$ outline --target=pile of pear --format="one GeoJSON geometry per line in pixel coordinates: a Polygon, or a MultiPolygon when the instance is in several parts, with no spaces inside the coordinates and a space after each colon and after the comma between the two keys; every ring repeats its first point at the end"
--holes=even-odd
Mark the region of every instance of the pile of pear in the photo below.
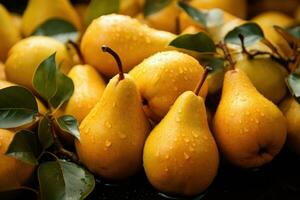
{"type": "MultiPolygon", "coordinates": [[[[145,2],[141,0],[121,5],[121,14],[104,15],[92,21],[88,26],[84,26],[84,19],[79,18],[86,9],[77,7],[78,14],[68,0],[30,0],[22,19],[16,22],[4,7],[0,6],[0,52],[0,59],[4,64],[0,65],[0,88],[16,85],[24,86],[33,91],[32,81],[35,71],[41,62],[55,52],[58,67],[74,81],[74,95],[56,112],[57,116],[68,114],[73,115],[80,124],[80,139],[75,139],[63,133],[59,136],[69,145],[74,145],[80,160],[84,166],[97,176],[110,182],[117,182],[127,179],[144,170],[149,182],[158,190],[170,195],[193,196],[204,192],[213,182],[218,172],[220,157],[224,157],[232,165],[243,168],[256,168],[272,161],[284,146],[287,138],[287,144],[293,150],[300,153],[300,105],[288,93],[284,80],[288,73],[284,67],[267,56],[252,58],[242,54],[236,57],[236,65],[209,72],[200,64],[201,60],[197,54],[175,48],[168,45],[177,35],[175,20],[178,16],[181,23],[180,32],[192,32],[205,31],[217,42],[231,29],[245,22],[242,18],[246,15],[245,1],[229,1],[213,0],[205,5],[195,0],[191,1],[192,5],[200,9],[220,8],[224,9],[224,23],[216,28],[209,30],[194,22],[176,6],[176,1],[147,19],[137,12],[145,2]],[[78,55],[74,55],[66,45],[55,39],[43,36],[29,36],[40,24],[50,18],[62,18],[73,24],[82,34],[78,55]],[[208,108],[206,97],[217,98],[217,94],[221,94],[220,100],[215,108],[208,108]]],[[[8,130],[0,129],[0,163],[7,163],[0,166],[0,190],[16,188],[26,183],[32,175],[34,168],[4,154],[13,136],[20,129],[8,130]],[[9,173],[13,178],[7,179],[9,173]]],[[[280,50],[288,56],[285,46],[275,33],[269,33],[280,50]]],[[[47,108],[37,98],[40,112],[46,114],[47,108]]],[[[271,26],[267,21],[264,29],[265,33],[271,26]]]]}

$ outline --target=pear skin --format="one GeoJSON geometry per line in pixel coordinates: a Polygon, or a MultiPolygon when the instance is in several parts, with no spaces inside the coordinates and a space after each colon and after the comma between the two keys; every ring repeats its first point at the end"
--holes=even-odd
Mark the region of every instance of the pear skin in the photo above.
{"type": "Polygon", "coordinates": [[[99,51],[99,46],[106,45],[115,50],[122,59],[124,72],[127,72],[146,58],[157,52],[169,49],[168,45],[176,36],[170,33],[156,30],[142,24],[137,20],[126,16],[114,14],[100,16],[92,22],[83,36],[81,44],[81,50],[85,60],[89,64],[95,67],[100,72],[107,77],[111,77],[118,73],[118,71],[115,67],[115,61],[111,56],[99,51]]]}
{"type": "Polygon", "coordinates": [[[106,86],[105,82],[101,76],[92,66],[88,65],[76,65],[69,71],[68,75],[72,80],[74,84],[74,92],[72,96],[66,104],[64,111],[64,114],[73,115],[77,120],[80,123],[95,105],[99,101],[106,86]]]}
{"type": "Polygon", "coordinates": [[[287,70],[283,66],[267,57],[263,57],[257,58],[252,59],[246,58],[239,60],[236,64],[236,68],[243,70],[256,88],[257,90],[267,98],[276,104],[280,102],[285,96],[287,92],[287,88],[285,82],[285,78],[288,74],[287,70]]]}
{"type": "Polygon", "coordinates": [[[292,97],[289,97],[281,103],[280,108],[286,118],[287,124],[287,144],[290,149],[300,155],[300,129],[299,125],[300,121],[300,106],[298,102],[292,97]]]}
{"type": "MultiPolygon", "coordinates": [[[[158,121],[164,117],[179,95],[188,90],[193,90],[199,81],[199,75],[203,74],[204,70],[197,60],[186,54],[176,51],[165,51],[153,55],[146,59],[132,70],[129,73],[137,84],[142,96],[146,102],[145,108],[151,119],[158,121]]],[[[207,94],[207,83],[205,82],[200,92],[200,96],[205,98],[207,94]]]]}
{"type": "Polygon", "coordinates": [[[17,42],[21,39],[21,36],[19,31],[18,28],[13,25],[14,23],[13,19],[10,14],[1,3],[0,6],[0,61],[5,62],[9,49],[17,42]]]}
{"type": "Polygon", "coordinates": [[[140,95],[136,86],[132,79],[127,74],[123,80],[119,80],[119,74],[111,79],[103,93],[101,99],[84,119],[80,126],[80,140],[75,140],[75,144],[78,155],[83,164],[92,172],[99,176],[111,181],[116,181],[130,177],[142,169],[142,153],[145,140],[150,130],[150,126],[143,110],[140,95]]]}
{"type": "Polygon", "coordinates": [[[5,153],[7,150],[15,134],[14,132],[8,130],[2,129],[0,129],[0,144],[1,142],[0,149],[0,191],[5,191],[18,188],[19,187],[24,185],[31,177],[35,169],[35,166],[31,165],[28,164],[9,156],[5,155],[5,153]]]}
{"type": "Polygon", "coordinates": [[[213,137],[209,129],[207,121],[206,111],[203,98],[196,96],[192,91],[188,91],[179,96],[170,110],[162,120],[151,132],[145,143],[143,159],[144,163],[144,168],[149,181],[155,188],[168,194],[177,195],[193,196],[202,192],[211,184],[217,173],[219,161],[219,157],[217,147],[213,137]]]}
{"type": "Polygon", "coordinates": [[[32,36],[27,38],[20,41],[13,46],[9,52],[9,54],[5,64],[5,69],[7,80],[24,86],[32,90],[33,90],[32,82],[34,74],[40,63],[51,55],[56,52],[56,61],[60,69],[64,73],[68,73],[73,64],[73,62],[64,44],[52,38],[43,36],[32,36]]]}
{"type": "Polygon", "coordinates": [[[65,20],[69,22],[75,26],[78,30],[81,30],[81,24],[80,19],[76,11],[72,6],[69,0],[29,0],[28,4],[22,18],[22,30],[23,34],[27,37],[31,35],[39,26],[48,20],[53,18],[57,18],[65,20]]]}
{"type": "Polygon", "coordinates": [[[227,159],[233,164],[240,167],[245,168],[259,167],[266,163],[270,162],[281,150],[285,142],[287,129],[286,125],[286,121],[283,115],[276,105],[271,102],[258,92],[244,72],[239,69],[227,71],[225,75],[221,99],[214,117],[213,124],[214,135],[220,150],[227,159]]]}

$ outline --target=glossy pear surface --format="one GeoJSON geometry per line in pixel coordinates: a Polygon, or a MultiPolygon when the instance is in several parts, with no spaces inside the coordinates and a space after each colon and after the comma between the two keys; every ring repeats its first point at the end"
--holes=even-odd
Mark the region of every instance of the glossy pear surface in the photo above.
{"type": "Polygon", "coordinates": [[[83,36],[81,44],[81,51],[87,63],[97,68],[103,75],[110,77],[118,73],[114,59],[109,55],[99,50],[102,45],[106,45],[115,50],[122,59],[124,73],[127,72],[146,58],[157,52],[167,50],[169,42],[175,38],[175,35],[165,32],[152,29],[136,20],[127,16],[112,14],[102,16],[94,20],[88,28],[83,36]]]}
{"type": "Polygon", "coordinates": [[[13,25],[14,22],[13,19],[10,14],[2,4],[0,4],[0,61],[4,62],[6,60],[9,49],[17,42],[21,39],[21,36],[19,31],[16,26],[13,25]]]}
{"type": "MultiPolygon", "coordinates": [[[[197,85],[204,70],[197,60],[186,54],[175,51],[165,51],[153,55],[146,59],[132,70],[129,73],[137,84],[143,98],[146,102],[145,108],[150,117],[157,121],[164,117],[179,95],[188,90],[193,90],[197,85]]],[[[206,97],[207,91],[207,84],[204,84],[200,92],[201,97],[206,97]]]]}
{"type": "Polygon", "coordinates": [[[236,68],[243,70],[251,81],[258,91],[271,101],[275,103],[279,103],[284,97],[286,95],[287,89],[285,82],[285,78],[288,74],[287,70],[283,66],[276,62],[271,60],[270,58],[257,58],[251,59],[245,58],[236,62],[236,68]]]}
{"type": "Polygon", "coordinates": [[[42,36],[31,36],[16,43],[9,52],[8,58],[5,63],[6,67],[5,69],[7,80],[11,81],[29,88],[33,90],[32,82],[34,74],[38,66],[42,62],[51,55],[56,52],[56,61],[62,72],[67,73],[72,66],[72,61],[64,44],[54,39],[48,37],[42,36]]]}
{"type": "Polygon", "coordinates": [[[128,178],[138,172],[142,167],[142,153],[145,140],[150,130],[150,126],[143,110],[140,95],[136,86],[131,78],[126,75],[125,79],[118,81],[119,77],[117,74],[108,84],[100,100],[81,123],[80,128],[80,140],[76,140],[75,144],[78,155],[83,164],[92,172],[99,176],[112,181],[128,178]]]}
{"type": "Polygon", "coordinates": [[[106,85],[105,82],[101,76],[92,66],[88,65],[76,65],[69,71],[68,75],[72,80],[74,84],[74,92],[72,96],[67,103],[64,110],[64,114],[73,115],[77,120],[80,123],[100,99],[104,90],[106,85]]]}
{"type": "Polygon", "coordinates": [[[80,20],[80,19],[74,8],[72,6],[69,0],[29,0],[28,4],[25,11],[23,15],[22,24],[22,31],[24,35],[28,37],[29,36],[42,24],[48,20],[54,18],[62,19],[67,21],[74,25],[79,31],[81,27],[80,20]]]}
{"type": "Polygon", "coordinates": [[[277,155],[284,145],[287,131],[285,118],[277,106],[260,94],[253,85],[248,77],[242,70],[237,69],[235,70],[230,70],[225,74],[221,99],[214,117],[213,124],[214,135],[216,139],[219,149],[228,160],[235,165],[240,167],[247,168],[258,167],[269,162],[277,155]]]}
{"type": "Polygon", "coordinates": [[[299,127],[300,121],[300,106],[298,102],[292,97],[289,97],[281,103],[280,108],[286,118],[287,124],[287,141],[288,147],[298,154],[300,154],[300,125],[299,127]]]}
{"type": "Polygon", "coordinates": [[[208,126],[206,112],[203,98],[196,96],[192,91],[188,91],[180,95],[168,113],[156,127],[152,131],[146,141],[144,149],[144,154],[143,158],[145,171],[149,181],[154,187],[163,192],[169,194],[192,196],[203,192],[212,182],[217,173],[219,158],[216,144],[208,126]]]}
{"type": "Polygon", "coordinates": [[[4,129],[0,129],[0,144],[1,142],[0,151],[0,191],[4,191],[19,188],[17,187],[24,186],[24,185],[31,177],[34,171],[35,167],[32,165],[27,164],[21,161],[9,156],[5,155],[5,153],[7,150],[9,145],[13,139],[15,133],[11,131],[4,129]]]}

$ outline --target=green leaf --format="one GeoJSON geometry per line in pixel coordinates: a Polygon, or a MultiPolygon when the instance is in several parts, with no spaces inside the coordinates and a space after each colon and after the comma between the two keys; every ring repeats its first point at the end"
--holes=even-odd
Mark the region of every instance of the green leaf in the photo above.
{"type": "Polygon", "coordinates": [[[60,106],[69,99],[72,95],[74,91],[74,85],[72,79],[62,73],[58,70],[56,72],[56,80],[57,90],[54,96],[50,99],[50,103],[54,108],[58,108],[60,106]]]}
{"type": "Polygon", "coordinates": [[[299,40],[300,40],[300,25],[292,27],[291,27],[287,29],[287,32],[294,36],[295,37],[299,40]]]}
{"type": "Polygon", "coordinates": [[[242,25],[235,28],[229,32],[227,34],[225,37],[225,42],[228,43],[239,45],[241,45],[241,41],[239,37],[240,34],[244,36],[244,42],[245,46],[248,46],[255,43],[256,42],[261,40],[264,38],[264,34],[262,30],[258,24],[250,22],[251,23],[246,23],[242,25]]]}
{"type": "Polygon", "coordinates": [[[23,87],[17,86],[12,86],[10,87],[4,88],[0,90],[0,128],[13,128],[17,127],[33,122],[35,118],[38,113],[38,108],[37,103],[33,94],[27,89],[23,87]]]}
{"type": "Polygon", "coordinates": [[[199,59],[202,61],[200,61],[203,66],[208,66],[212,68],[212,70],[208,72],[211,73],[215,73],[213,72],[218,71],[220,70],[224,71],[224,59],[220,58],[218,58],[211,56],[203,56],[199,59]]]}
{"type": "Polygon", "coordinates": [[[91,193],[95,186],[95,181],[93,175],[83,168],[79,166],[74,163],[68,162],[61,160],[45,162],[40,165],[38,172],[38,177],[40,186],[41,196],[43,200],[56,200],[79,199],[84,199],[91,193]]]}
{"type": "Polygon", "coordinates": [[[43,117],[39,122],[38,133],[38,137],[41,144],[44,150],[50,147],[54,142],[54,141],[52,133],[51,125],[49,120],[48,117],[43,117]]]}
{"type": "Polygon", "coordinates": [[[290,74],[286,79],[286,82],[291,94],[295,97],[298,102],[300,103],[300,75],[294,73],[290,74]]]}
{"type": "Polygon", "coordinates": [[[66,115],[62,116],[57,119],[57,123],[59,127],[62,131],[66,132],[72,135],[78,139],[80,139],[80,134],[78,126],[79,126],[77,121],[73,116],[69,115],[66,115]]]}
{"type": "Polygon", "coordinates": [[[206,34],[202,32],[194,34],[187,34],[181,35],[176,38],[172,41],[171,41],[169,45],[172,46],[179,48],[201,52],[215,52],[216,48],[214,43],[212,39],[206,34]]]}
{"type": "Polygon", "coordinates": [[[64,43],[66,43],[68,40],[77,41],[79,37],[79,33],[74,26],[74,25],[69,22],[65,20],[56,18],[53,18],[48,20],[42,24],[34,31],[32,35],[39,35],[48,36],[56,39],[64,43]]]}
{"type": "Polygon", "coordinates": [[[35,134],[33,132],[26,130],[21,130],[15,134],[13,139],[8,148],[6,152],[6,155],[14,157],[17,159],[29,164],[33,165],[37,165],[38,163],[36,157],[38,153],[38,146],[35,134]]]}
{"type": "Polygon", "coordinates": [[[92,20],[99,17],[103,15],[114,13],[118,13],[119,11],[120,4],[120,0],[92,0],[87,9],[85,19],[85,24],[88,25],[90,24],[92,20]]]}
{"type": "Polygon", "coordinates": [[[205,26],[207,25],[206,20],[206,14],[195,8],[189,5],[189,4],[182,1],[179,1],[178,4],[179,7],[191,17],[194,21],[200,24],[205,26]]]}
{"type": "Polygon", "coordinates": [[[151,15],[161,10],[170,4],[173,0],[145,0],[144,11],[144,16],[147,17],[150,15],[151,15]]]}
{"type": "Polygon", "coordinates": [[[47,101],[52,97],[53,97],[57,89],[56,78],[56,70],[57,72],[55,57],[56,53],[54,53],[42,62],[38,67],[35,73],[33,80],[33,85],[35,89],[39,94],[42,97],[47,101]]]}

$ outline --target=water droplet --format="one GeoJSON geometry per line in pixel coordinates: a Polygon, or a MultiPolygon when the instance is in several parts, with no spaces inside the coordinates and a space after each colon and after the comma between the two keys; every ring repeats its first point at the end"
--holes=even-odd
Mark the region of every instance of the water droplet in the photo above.
{"type": "Polygon", "coordinates": [[[198,134],[193,131],[192,132],[193,136],[196,138],[200,137],[199,136],[199,134],[198,134]]]}
{"type": "Polygon", "coordinates": [[[257,123],[258,125],[259,121],[258,119],[257,119],[255,119],[255,123],[257,123]]]}
{"type": "Polygon", "coordinates": [[[184,140],[187,144],[190,140],[188,138],[185,138],[184,140]]]}
{"type": "Polygon", "coordinates": [[[184,157],[187,161],[190,157],[185,151],[184,153],[184,157]]]}
{"type": "Polygon", "coordinates": [[[186,76],[184,76],[184,80],[188,80],[188,77],[186,76]]]}
{"type": "Polygon", "coordinates": [[[112,145],[111,141],[107,140],[105,142],[105,146],[108,147],[110,147],[112,145]]]}
{"type": "Polygon", "coordinates": [[[193,147],[189,147],[189,149],[192,153],[194,150],[194,148],[193,147]]]}
{"type": "Polygon", "coordinates": [[[126,134],[122,133],[120,133],[119,136],[122,140],[123,139],[127,138],[126,134]]]}
{"type": "Polygon", "coordinates": [[[167,168],[165,168],[164,171],[167,172],[170,170],[167,168]]]}
{"type": "Polygon", "coordinates": [[[262,111],[260,114],[262,117],[265,116],[265,115],[262,111]]]}
{"type": "Polygon", "coordinates": [[[169,159],[169,155],[167,154],[165,157],[165,159],[169,159]]]}
{"type": "Polygon", "coordinates": [[[178,87],[175,86],[174,89],[176,91],[178,91],[178,87]]]}
{"type": "Polygon", "coordinates": [[[111,128],[112,126],[110,122],[106,121],[105,124],[105,125],[107,128],[111,128]]]}

